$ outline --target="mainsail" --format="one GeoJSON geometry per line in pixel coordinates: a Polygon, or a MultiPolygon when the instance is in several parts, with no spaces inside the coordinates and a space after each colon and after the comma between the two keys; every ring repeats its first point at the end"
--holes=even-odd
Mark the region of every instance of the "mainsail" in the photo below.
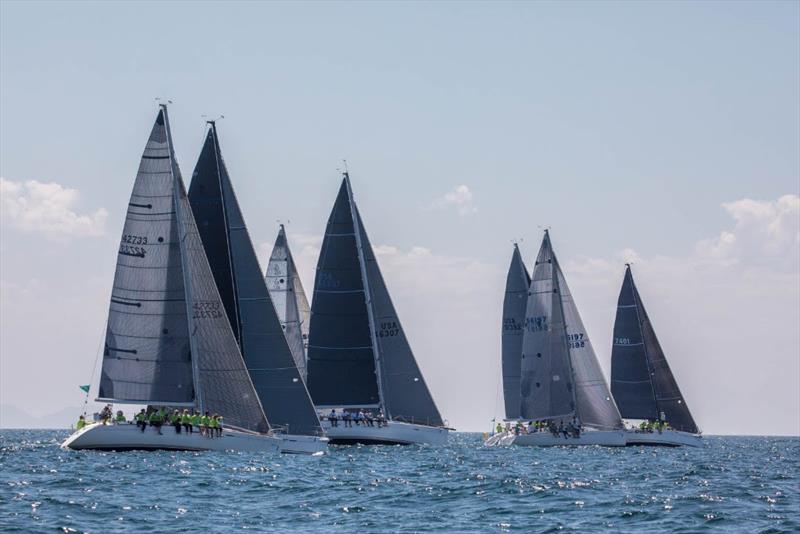
{"type": "Polygon", "coordinates": [[[269,426],[250,379],[229,324],[222,311],[223,307],[195,225],[173,149],[166,107],[162,105],[143,154],[129,204],[120,247],[112,292],[98,400],[159,405],[183,405],[222,414],[230,425],[261,432],[269,431],[269,426]]]}
{"type": "Polygon", "coordinates": [[[308,384],[317,405],[354,407],[359,406],[381,407],[388,418],[441,427],[443,422],[414,357],[390,297],[353,198],[349,177],[346,172],[326,229],[317,269],[312,309],[308,361],[308,384]]]}
{"type": "Polygon", "coordinates": [[[314,435],[321,433],[321,427],[307,390],[296,366],[271,300],[225,165],[220,152],[216,126],[212,121],[194,173],[189,192],[189,199],[194,216],[200,222],[199,231],[216,281],[231,294],[222,293],[225,311],[238,335],[242,354],[259,399],[272,425],[282,427],[290,433],[314,435]]]}
{"type": "Polygon", "coordinates": [[[533,270],[524,325],[521,372],[521,417],[527,419],[566,419],[575,416],[581,424],[598,428],[621,428],[622,422],[604,378],[595,354],[551,245],[549,232],[545,231],[545,235],[533,270]]]}
{"type": "Polygon", "coordinates": [[[611,389],[623,417],[631,419],[666,420],[674,429],[697,434],[698,428],[679,389],[640,297],[628,264],[619,296],[612,349],[611,389]]]}
{"type": "Polygon", "coordinates": [[[310,309],[302,283],[290,250],[283,225],[281,224],[272,253],[269,260],[265,280],[277,314],[297,367],[304,382],[307,377],[306,350],[310,317],[310,309]]]}
{"type": "Polygon", "coordinates": [[[518,419],[520,415],[520,401],[521,356],[524,327],[524,322],[531,279],[520,253],[518,246],[514,243],[514,251],[507,275],[506,288],[503,308],[502,329],[502,367],[503,387],[506,419],[518,419]]]}

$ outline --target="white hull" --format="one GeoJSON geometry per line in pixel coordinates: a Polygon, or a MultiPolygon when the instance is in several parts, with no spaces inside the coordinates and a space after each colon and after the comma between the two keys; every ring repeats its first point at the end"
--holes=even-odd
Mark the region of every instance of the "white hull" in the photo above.
{"type": "Polygon", "coordinates": [[[549,432],[541,432],[516,435],[511,431],[493,435],[486,441],[486,445],[493,446],[505,446],[509,445],[528,446],[578,446],[597,445],[602,446],[621,447],[626,445],[626,432],[621,430],[617,431],[583,430],[578,438],[570,436],[565,438],[562,434],[555,436],[549,432]]]}
{"type": "Polygon", "coordinates": [[[208,438],[195,431],[191,434],[176,433],[172,426],[163,426],[160,435],[155,428],[148,426],[143,433],[137,425],[129,424],[111,425],[91,424],[67,437],[61,447],[76,450],[112,450],[116,451],[137,450],[166,450],[199,451],[228,450],[277,453],[281,451],[282,439],[274,436],[242,432],[226,429],[221,437],[208,438]]]}
{"type": "Polygon", "coordinates": [[[328,451],[329,437],[321,437],[301,435],[288,435],[278,434],[281,440],[281,446],[280,451],[283,453],[320,455],[328,451]]]}
{"type": "Polygon", "coordinates": [[[446,428],[391,421],[385,426],[374,426],[356,425],[353,421],[352,426],[345,426],[343,421],[339,421],[337,426],[331,426],[330,421],[324,420],[322,424],[331,444],[352,444],[356,443],[373,444],[426,444],[440,445],[445,444],[448,439],[449,430],[446,428]]]}
{"type": "Polygon", "coordinates": [[[659,446],[687,446],[698,447],[702,446],[702,439],[700,435],[673,430],[669,430],[646,432],[630,430],[626,432],[626,440],[628,446],[640,446],[644,445],[659,446]]]}

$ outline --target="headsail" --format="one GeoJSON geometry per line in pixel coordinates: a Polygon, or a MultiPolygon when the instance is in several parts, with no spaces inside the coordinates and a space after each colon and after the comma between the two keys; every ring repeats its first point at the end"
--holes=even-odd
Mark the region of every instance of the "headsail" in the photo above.
{"type": "Polygon", "coordinates": [[[195,225],[173,150],[166,107],[161,107],[144,153],[130,202],[115,276],[100,386],[100,396],[103,400],[156,404],[182,404],[224,415],[227,424],[265,433],[269,427],[228,322],[195,225]],[[130,263],[131,258],[137,259],[138,263],[130,263]]]}
{"type": "Polygon", "coordinates": [[[624,418],[658,420],[662,417],[675,429],[698,434],[698,428],[681,393],[658,341],[633,279],[631,269],[628,265],[619,296],[612,351],[612,375],[611,388],[624,418]]]}
{"type": "Polygon", "coordinates": [[[335,406],[381,406],[389,418],[441,427],[443,422],[416,362],[396,313],[353,198],[349,178],[346,172],[328,223],[317,268],[312,309],[308,358],[309,366],[309,387],[316,404],[335,406]]]}
{"type": "Polygon", "coordinates": [[[303,380],[307,380],[306,350],[310,317],[310,310],[306,295],[289,247],[284,227],[281,225],[268,265],[265,280],[277,314],[297,367],[303,380]]]}
{"type": "Polygon", "coordinates": [[[384,408],[388,416],[395,420],[442,427],[443,421],[419,368],[389,294],[357,208],[353,203],[362,247],[364,264],[373,315],[375,338],[377,342],[384,408]]]}
{"type": "Polygon", "coordinates": [[[283,427],[293,434],[320,434],[321,428],[316,413],[288,346],[267,289],[225,165],[220,152],[215,124],[212,122],[190,186],[189,198],[193,212],[200,223],[199,230],[209,259],[213,260],[212,269],[215,279],[230,283],[233,293],[232,297],[223,299],[227,316],[235,322],[242,354],[259,399],[272,425],[283,427]]]}
{"type": "Polygon", "coordinates": [[[520,387],[522,346],[526,308],[531,280],[516,243],[515,243],[511,263],[508,270],[503,310],[502,329],[502,370],[505,411],[506,419],[516,419],[520,417],[520,387]]]}

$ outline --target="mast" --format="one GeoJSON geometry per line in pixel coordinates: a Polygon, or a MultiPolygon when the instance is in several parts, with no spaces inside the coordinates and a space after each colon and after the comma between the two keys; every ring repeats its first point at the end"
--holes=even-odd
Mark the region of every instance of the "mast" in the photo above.
{"type": "Polygon", "coordinates": [[[379,398],[379,406],[388,420],[390,416],[383,391],[383,384],[381,366],[380,349],[376,334],[376,325],[374,317],[374,312],[372,304],[372,294],[370,288],[364,256],[363,245],[361,239],[361,230],[355,209],[355,205],[348,171],[344,171],[343,175],[346,183],[351,215],[353,222],[357,252],[363,283],[369,324],[370,335],[373,347],[373,351],[379,398]]]}
{"type": "Polygon", "coordinates": [[[192,284],[186,264],[188,256],[185,238],[187,231],[185,227],[185,216],[181,211],[181,204],[178,200],[179,195],[185,195],[177,170],[167,109],[167,104],[160,104],[164,119],[173,183],[173,204],[180,230],[178,239],[181,252],[182,274],[184,282],[185,300],[189,330],[190,358],[192,371],[195,402],[200,413],[204,413],[204,403],[201,388],[201,383],[196,356],[199,352],[195,335],[194,316],[192,305],[194,301],[192,284]]]}

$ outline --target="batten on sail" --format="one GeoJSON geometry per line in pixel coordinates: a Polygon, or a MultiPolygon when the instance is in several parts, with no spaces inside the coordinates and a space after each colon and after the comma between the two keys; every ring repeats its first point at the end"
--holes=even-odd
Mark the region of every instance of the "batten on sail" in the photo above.
{"type": "Polygon", "coordinates": [[[700,432],[673,375],[646,311],[633,278],[630,266],[628,264],[618,299],[617,315],[615,321],[612,354],[611,388],[623,417],[630,419],[665,420],[673,429],[694,434],[700,432]]]}
{"type": "Polygon", "coordinates": [[[307,380],[307,364],[306,359],[310,317],[310,309],[304,289],[291,252],[283,225],[281,224],[268,264],[265,280],[279,320],[299,372],[304,382],[307,380]]]}
{"type": "Polygon", "coordinates": [[[200,222],[199,231],[215,279],[232,292],[223,299],[224,306],[220,311],[228,317],[238,335],[242,354],[259,399],[272,425],[281,427],[292,434],[317,435],[323,433],[317,415],[286,340],[266,285],[219,147],[216,126],[212,121],[194,173],[189,195],[192,210],[200,222]]]}
{"type": "Polygon", "coordinates": [[[319,406],[369,407],[380,406],[389,419],[424,425],[442,426],[443,422],[414,357],[390,297],[352,194],[349,177],[346,172],[329,219],[317,268],[312,309],[308,358],[308,384],[315,402],[319,406]]]}

